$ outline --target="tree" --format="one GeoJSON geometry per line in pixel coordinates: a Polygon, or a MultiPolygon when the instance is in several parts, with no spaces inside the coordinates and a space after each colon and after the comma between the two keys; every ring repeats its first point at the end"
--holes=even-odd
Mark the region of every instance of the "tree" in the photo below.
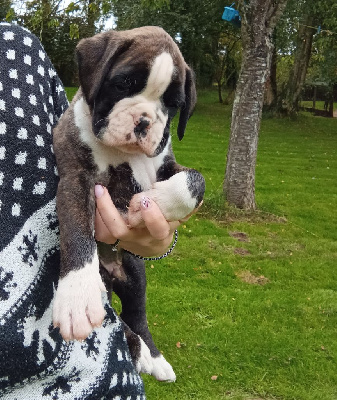
{"type": "Polygon", "coordinates": [[[12,0],[1,0],[0,5],[0,21],[2,21],[6,19],[6,17],[11,10],[11,6],[12,0]]]}
{"type": "Polygon", "coordinates": [[[224,102],[222,94],[222,88],[225,87],[234,90],[237,82],[239,68],[238,66],[241,61],[241,42],[238,34],[231,35],[225,34],[221,35],[218,41],[218,46],[212,54],[212,60],[214,67],[214,74],[212,78],[217,83],[219,102],[228,104],[228,97],[224,102]]]}
{"type": "Polygon", "coordinates": [[[218,43],[221,35],[231,27],[225,25],[221,18],[224,6],[223,0],[147,0],[112,0],[112,11],[116,19],[117,29],[129,29],[145,25],[158,25],[165,29],[177,42],[186,61],[195,71],[199,85],[207,86],[211,84],[216,72],[216,67],[214,61],[214,55],[219,49],[218,43]]]}
{"type": "MultiPolygon", "coordinates": [[[[54,65],[61,79],[65,85],[77,85],[77,69],[74,54],[76,45],[79,39],[93,35],[103,29],[102,23],[109,14],[111,7],[110,0],[79,0],[71,2],[66,6],[59,0],[32,0],[28,2],[21,0],[16,0],[16,9],[5,6],[8,10],[6,18],[9,20],[14,21],[27,28],[40,39],[47,53],[54,65]]],[[[10,5],[10,1],[6,0],[10,5]]]]}
{"type": "Polygon", "coordinates": [[[312,49],[313,38],[316,31],[313,27],[317,25],[317,11],[314,6],[314,4],[309,1],[301,4],[306,4],[304,16],[301,20],[298,31],[293,68],[289,77],[285,102],[287,113],[290,115],[295,114],[298,110],[298,104],[301,92],[305,81],[311,55],[312,49]]]}
{"type": "Polygon", "coordinates": [[[273,46],[270,65],[270,71],[267,80],[265,88],[264,103],[264,109],[271,110],[275,109],[277,106],[277,98],[278,94],[277,87],[277,51],[275,45],[275,39],[273,39],[273,46]]]}
{"type": "Polygon", "coordinates": [[[324,4],[326,7],[326,11],[322,10],[321,13],[324,17],[319,21],[320,25],[319,29],[316,29],[316,33],[314,36],[312,54],[307,74],[307,83],[312,83],[317,91],[321,95],[320,99],[326,101],[325,109],[328,111],[330,116],[333,117],[333,101],[337,99],[337,74],[336,63],[337,45],[336,41],[337,27],[337,3],[333,1],[327,0],[324,4]]]}
{"type": "Polygon", "coordinates": [[[335,60],[336,56],[336,37],[334,33],[337,29],[337,4],[335,0],[327,0],[320,2],[313,0],[289,0],[285,12],[278,25],[277,29],[276,42],[278,58],[278,68],[281,67],[283,73],[278,75],[278,86],[282,88],[279,94],[278,106],[282,105],[289,116],[297,113],[304,86],[309,81],[312,85],[318,83],[327,86],[332,85],[336,80],[335,60]]]}
{"type": "Polygon", "coordinates": [[[272,35],[277,22],[285,7],[287,0],[280,0],[276,1],[270,0],[239,0],[239,8],[242,19],[241,33],[242,39],[242,65],[236,91],[232,114],[231,132],[228,152],[225,178],[223,188],[228,203],[240,208],[252,210],[256,208],[255,197],[255,172],[258,138],[264,95],[264,90],[270,69],[273,44],[272,43],[272,35]]]}

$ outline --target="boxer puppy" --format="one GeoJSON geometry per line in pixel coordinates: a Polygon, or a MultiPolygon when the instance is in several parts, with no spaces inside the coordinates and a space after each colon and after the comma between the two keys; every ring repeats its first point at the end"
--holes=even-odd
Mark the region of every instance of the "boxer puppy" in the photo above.
{"type": "Polygon", "coordinates": [[[144,262],[122,250],[117,254],[111,250],[111,246],[96,242],[94,236],[95,202],[94,187],[97,182],[107,187],[114,203],[127,220],[130,225],[136,227],[141,225],[140,202],[147,198],[157,203],[168,222],[182,219],[197,207],[202,201],[205,185],[202,175],[195,170],[180,166],[176,162],[171,148],[170,122],[180,108],[180,115],[177,131],[179,139],[183,138],[186,124],[195,106],[196,94],[192,72],[185,62],[176,44],[165,31],[157,27],[145,27],[126,31],[109,31],[80,41],[77,47],[80,87],[72,102],[54,130],[54,148],[60,180],[57,193],[57,207],[60,229],[61,270],[53,307],[53,321],[65,340],[84,340],[94,328],[100,326],[105,316],[101,293],[107,289],[114,292],[120,297],[122,305],[121,319],[125,322],[126,335],[132,357],[138,371],[152,374],[159,380],[175,381],[173,369],[160,353],[154,344],[147,324],[145,308],[145,297],[146,283],[144,262]]]}

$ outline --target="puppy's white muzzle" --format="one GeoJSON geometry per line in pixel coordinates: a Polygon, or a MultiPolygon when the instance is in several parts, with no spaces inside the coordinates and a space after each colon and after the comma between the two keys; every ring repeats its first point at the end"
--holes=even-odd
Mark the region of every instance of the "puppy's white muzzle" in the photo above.
{"type": "Polygon", "coordinates": [[[163,52],[154,59],[146,86],[142,93],[133,97],[124,99],[118,102],[114,107],[108,117],[108,126],[102,130],[100,138],[105,145],[116,147],[125,152],[132,153],[137,153],[142,152],[149,156],[154,154],[163,136],[169,115],[163,113],[162,107],[161,98],[171,82],[174,70],[174,66],[172,57],[169,53],[163,52]]]}
{"type": "Polygon", "coordinates": [[[160,101],[149,101],[143,95],[139,95],[132,98],[127,98],[122,100],[117,103],[108,117],[108,124],[101,133],[100,140],[106,145],[115,147],[129,153],[140,152],[144,153],[149,156],[153,155],[163,136],[168,117],[161,109],[162,106],[160,101]]]}

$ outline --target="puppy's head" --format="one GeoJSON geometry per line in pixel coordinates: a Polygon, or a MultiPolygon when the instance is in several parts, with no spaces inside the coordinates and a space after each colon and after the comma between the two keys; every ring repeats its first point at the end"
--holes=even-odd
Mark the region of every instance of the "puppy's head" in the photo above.
{"type": "Polygon", "coordinates": [[[196,100],[196,93],[193,74],[185,62],[177,46],[169,35],[159,27],[144,27],[126,31],[111,31],[99,34],[91,38],[81,40],[77,47],[80,83],[85,99],[89,106],[92,116],[93,132],[104,144],[118,148],[122,151],[132,153],[142,152],[149,156],[154,156],[160,153],[165,146],[170,135],[169,130],[170,122],[180,108],[180,116],[178,126],[178,136],[181,141],[183,137],[187,122],[194,108],[196,100]]]}

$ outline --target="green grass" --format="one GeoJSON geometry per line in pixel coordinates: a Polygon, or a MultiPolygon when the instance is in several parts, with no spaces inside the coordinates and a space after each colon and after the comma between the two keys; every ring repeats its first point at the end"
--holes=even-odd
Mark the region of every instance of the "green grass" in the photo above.
{"type": "Polygon", "coordinates": [[[337,253],[336,207],[337,203],[336,177],[337,161],[337,120],[312,116],[309,112],[301,114],[297,120],[281,119],[264,119],[261,126],[256,173],[256,197],[259,210],[255,213],[246,213],[229,208],[222,197],[222,184],[224,175],[230,126],[231,108],[218,104],[215,92],[201,92],[195,114],[190,120],[184,140],[179,143],[172,128],[175,153],[179,163],[198,169],[204,174],[207,186],[204,206],[200,212],[181,227],[178,244],[171,256],[159,262],[148,263],[148,319],[151,332],[158,347],[175,369],[178,382],[169,384],[157,382],[153,377],[143,376],[148,399],[172,400],[195,399],[258,399],[337,400],[337,281],[336,277],[337,253]],[[242,279],[243,271],[247,277],[261,277],[265,285],[246,282],[242,279]],[[243,232],[243,242],[235,238],[235,232],[243,232]]]}
{"type": "MultiPolygon", "coordinates": [[[[311,108],[313,107],[313,101],[301,101],[299,106],[311,108]]],[[[316,101],[315,108],[319,110],[324,110],[324,107],[325,101],[316,101]]]]}
{"type": "Polygon", "coordinates": [[[74,96],[76,93],[78,89],[77,87],[66,87],[65,90],[69,101],[71,101],[74,96]]]}

